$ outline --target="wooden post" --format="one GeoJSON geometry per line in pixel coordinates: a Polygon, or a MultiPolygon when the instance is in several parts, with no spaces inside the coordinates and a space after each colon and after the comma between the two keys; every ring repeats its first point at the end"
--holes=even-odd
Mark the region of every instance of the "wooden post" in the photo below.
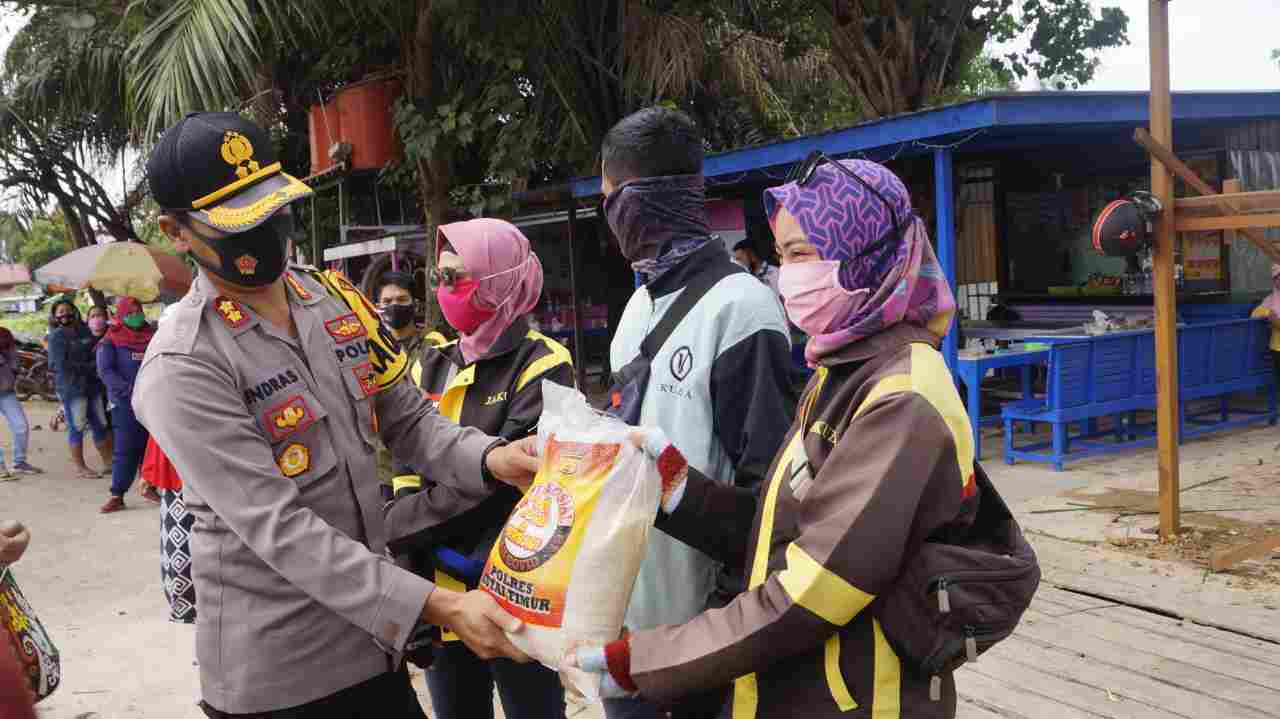
{"type": "MultiPolygon", "coordinates": [[[[1175,231],[1174,184],[1170,169],[1153,156],[1151,171],[1151,191],[1163,206],[1162,218],[1156,223],[1153,260],[1156,327],[1155,333],[1157,380],[1157,428],[1160,536],[1167,539],[1177,534],[1180,527],[1178,430],[1179,426],[1178,397],[1179,382],[1176,301],[1174,274],[1175,231]]],[[[1150,96],[1150,132],[1154,139],[1166,147],[1173,148],[1169,63],[1168,0],[1149,0],[1149,21],[1151,81],[1150,96]]]]}
{"type": "MultiPolygon", "coordinates": [[[[1232,246],[1236,233],[1226,229],[1222,234],[1220,255],[1221,261],[1221,274],[1224,287],[1228,292],[1232,291],[1230,270],[1232,246]]],[[[1242,193],[1242,180],[1231,178],[1223,181],[1223,193],[1242,193]]]]}
{"type": "Polygon", "coordinates": [[[576,212],[576,201],[571,196],[567,214],[567,225],[570,256],[570,273],[571,295],[574,315],[573,324],[573,351],[576,374],[576,384],[578,389],[585,392],[586,365],[587,360],[583,342],[582,324],[583,308],[578,284],[580,275],[578,243],[575,236],[576,212]]]}

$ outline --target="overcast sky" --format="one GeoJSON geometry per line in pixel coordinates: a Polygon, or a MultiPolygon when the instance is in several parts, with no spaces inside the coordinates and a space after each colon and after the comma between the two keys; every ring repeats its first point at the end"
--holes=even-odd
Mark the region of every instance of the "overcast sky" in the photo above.
{"type": "MultiPolygon", "coordinates": [[[[1270,50],[1280,48],[1280,0],[1173,0],[1170,4],[1171,82],[1174,90],[1245,90],[1280,89],[1280,65],[1270,59],[1270,50]]],[[[1095,0],[1095,5],[1120,6],[1130,18],[1128,46],[1106,52],[1101,55],[1102,64],[1087,90],[1149,90],[1148,41],[1148,0],[1095,0]]]]}

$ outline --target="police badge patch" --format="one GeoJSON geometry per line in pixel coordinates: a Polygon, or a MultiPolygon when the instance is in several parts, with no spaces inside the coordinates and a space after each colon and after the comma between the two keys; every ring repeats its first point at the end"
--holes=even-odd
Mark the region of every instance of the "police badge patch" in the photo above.
{"type": "Polygon", "coordinates": [[[277,459],[277,463],[283,475],[287,478],[294,478],[310,469],[310,452],[304,445],[295,442],[288,445],[281,453],[277,459]]]}

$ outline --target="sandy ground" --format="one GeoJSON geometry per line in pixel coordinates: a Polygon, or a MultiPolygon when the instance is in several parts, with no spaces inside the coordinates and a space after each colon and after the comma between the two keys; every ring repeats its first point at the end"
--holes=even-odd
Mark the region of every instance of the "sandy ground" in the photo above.
{"type": "MultiPolygon", "coordinates": [[[[33,432],[30,461],[48,470],[46,475],[0,484],[0,516],[19,518],[31,527],[34,539],[28,554],[13,571],[62,651],[63,687],[40,707],[43,719],[199,719],[197,671],[193,659],[193,628],[169,623],[159,573],[159,521],[156,508],[131,493],[128,511],[105,517],[96,512],[108,494],[108,479],[76,479],[65,451],[65,434],[47,431],[53,405],[33,401],[27,405],[32,424],[45,428],[33,432]]],[[[1187,524],[1203,533],[1191,550],[1158,544],[1149,530],[1154,527],[1155,461],[1152,451],[1137,451],[1079,463],[1058,474],[1045,465],[1004,466],[989,450],[986,461],[996,483],[1020,517],[1046,565],[1063,577],[1073,572],[1142,587],[1153,603],[1186,606],[1190,611],[1228,615],[1243,623],[1280,625],[1280,557],[1247,562],[1228,574],[1211,575],[1201,566],[1206,550],[1280,528],[1280,430],[1265,427],[1198,440],[1183,447],[1183,505],[1187,524]]],[[[580,718],[601,716],[598,709],[570,706],[570,714],[580,718]]],[[[998,447],[998,435],[986,438],[988,448],[998,447]]],[[[9,439],[0,427],[0,443],[9,439]]]]}

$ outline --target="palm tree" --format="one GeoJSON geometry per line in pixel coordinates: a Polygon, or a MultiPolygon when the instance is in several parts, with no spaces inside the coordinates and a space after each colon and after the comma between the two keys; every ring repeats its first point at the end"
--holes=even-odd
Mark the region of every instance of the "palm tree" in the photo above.
{"type": "Polygon", "coordinates": [[[150,137],[194,109],[230,109],[244,106],[247,97],[258,121],[269,126],[280,114],[272,73],[273,50],[319,40],[327,17],[323,4],[306,0],[273,0],[264,3],[245,0],[173,0],[167,3],[136,2],[129,6],[124,21],[142,21],[127,50],[126,76],[131,107],[145,137],[150,137]]]}
{"type": "Polygon", "coordinates": [[[572,158],[579,171],[591,171],[603,134],[631,110],[667,100],[691,109],[741,102],[746,110],[747,127],[739,129],[738,141],[756,141],[817,130],[793,111],[792,94],[816,87],[829,88],[838,80],[823,48],[815,47],[790,54],[782,42],[765,36],[734,11],[739,3],[722,0],[707,0],[703,16],[672,7],[660,9],[642,0],[541,0],[527,3],[523,12],[533,20],[527,51],[533,60],[535,80],[545,88],[542,99],[555,105],[541,108],[553,128],[558,128],[558,146],[572,158]]]}

